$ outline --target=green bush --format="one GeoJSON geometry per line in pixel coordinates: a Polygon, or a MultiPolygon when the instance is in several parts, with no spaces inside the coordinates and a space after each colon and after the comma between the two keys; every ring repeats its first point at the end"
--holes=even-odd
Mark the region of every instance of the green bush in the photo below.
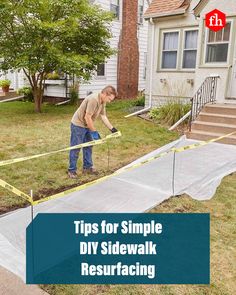
{"type": "Polygon", "coordinates": [[[159,108],[154,108],[149,112],[150,117],[160,123],[169,124],[167,125],[171,126],[174,124],[180,119],[188,112],[191,110],[191,104],[183,104],[182,102],[178,101],[168,101],[167,103],[159,108]]]}
{"type": "Polygon", "coordinates": [[[54,73],[48,73],[46,77],[46,79],[51,80],[56,80],[60,79],[60,77],[58,73],[56,72],[52,72],[54,73]]]}
{"type": "Polygon", "coordinates": [[[132,103],[133,106],[144,106],[145,104],[145,98],[144,94],[140,95],[136,98],[138,99],[135,99],[132,103]]]}
{"type": "Polygon", "coordinates": [[[34,100],[32,90],[32,88],[27,86],[25,86],[23,87],[19,89],[18,89],[17,93],[20,95],[24,95],[24,101],[26,101],[33,102],[34,100]]]}
{"type": "Polygon", "coordinates": [[[79,97],[77,88],[75,87],[71,87],[70,90],[70,103],[73,104],[77,104],[78,102],[79,97]]]}

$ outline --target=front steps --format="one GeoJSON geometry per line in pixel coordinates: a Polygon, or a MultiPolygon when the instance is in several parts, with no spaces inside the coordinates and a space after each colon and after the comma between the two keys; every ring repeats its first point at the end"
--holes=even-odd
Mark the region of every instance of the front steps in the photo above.
{"type": "MultiPolygon", "coordinates": [[[[197,118],[192,124],[191,132],[186,133],[187,138],[192,139],[201,140],[203,141],[215,138],[231,133],[235,131],[236,132],[236,104],[208,104],[202,110],[197,118]]],[[[235,134],[217,141],[217,142],[236,145],[236,133],[235,134]]]]}

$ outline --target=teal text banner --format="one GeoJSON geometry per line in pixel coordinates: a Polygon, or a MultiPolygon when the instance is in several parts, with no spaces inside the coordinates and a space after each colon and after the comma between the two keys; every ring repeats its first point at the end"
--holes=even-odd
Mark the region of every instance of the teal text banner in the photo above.
{"type": "Polygon", "coordinates": [[[27,275],[26,280],[28,284],[210,284],[210,245],[209,240],[210,214],[151,214],[147,213],[139,214],[91,214],[77,213],[79,214],[38,214],[31,224],[27,227],[27,275]]]}

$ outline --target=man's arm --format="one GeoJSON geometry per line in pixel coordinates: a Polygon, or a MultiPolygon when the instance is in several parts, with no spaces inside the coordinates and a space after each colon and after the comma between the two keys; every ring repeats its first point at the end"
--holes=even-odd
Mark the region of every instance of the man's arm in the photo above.
{"type": "Polygon", "coordinates": [[[96,130],[93,123],[92,117],[93,116],[88,113],[85,114],[85,119],[87,126],[89,129],[89,130],[93,131],[97,131],[96,130]]]}
{"type": "Polygon", "coordinates": [[[112,124],[111,124],[106,115],[101,115],[101,118],[103,122],[108,129],[112,130],[113,128],[112,124]]]}

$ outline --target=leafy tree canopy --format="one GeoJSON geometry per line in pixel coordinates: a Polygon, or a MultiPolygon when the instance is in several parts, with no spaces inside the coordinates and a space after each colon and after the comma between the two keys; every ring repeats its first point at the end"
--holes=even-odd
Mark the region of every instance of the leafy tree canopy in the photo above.
{"type": "Polygon", "coordinates": [[[0,65],[0,69],[4,71],[11,69],[23,69],[31,85],[34,94],[35,102],[39,104],[39,112],[41,103],[43,90],[43,82],[48,72],[55,71],[62,71],[66,73],[74,74],[87,80],[98,64],[104,62],[112,53],[109,43],[109,39],[111,36],[109,25],[112,19],[112,15],[100,9],[98,6],[90,5],[88,0],[1,0],[0,5],[0,56],[4,60],[0,65]]]}

